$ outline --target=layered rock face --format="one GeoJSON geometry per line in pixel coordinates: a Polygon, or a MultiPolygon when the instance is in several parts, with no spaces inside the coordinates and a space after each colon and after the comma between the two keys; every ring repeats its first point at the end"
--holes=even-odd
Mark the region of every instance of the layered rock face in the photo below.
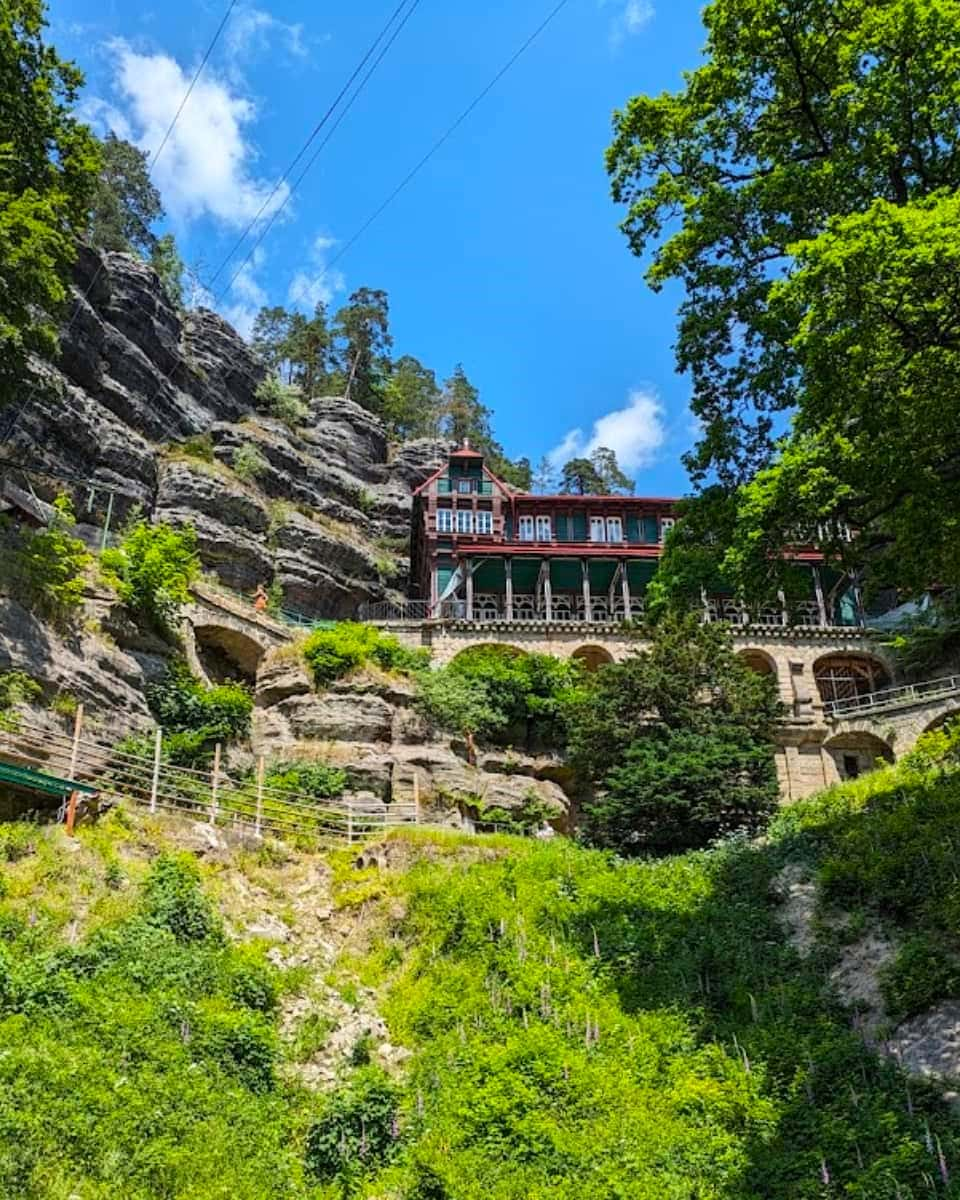
{"type": "Polygon", "coordinates": [[[82,250],[76,269],[74,315],[62,334],[60,364],[38,368],[38,386],[19,411],[2,457],[70,477],[80,520],[94,527],[105,520],[106,493],[90,492],[99,483],[118,490],[112,517],[117,522],[136,507],[158,519],[195,526],[204,564],[229,586],[244,591],[276,581],[283,588],[287,605],[314,617],[350,618],[362,602],[394,596],[406,586],[411,491],[441,459],[444,445],[431,441],[407,443],[390,462],[386,432],[373,414],[339,397],[313,398],[303,427],[296,430],[256,411],[256,393],[265,371],[242,338],[218,315],[205,309],[182,316],[168,303],[153,269],[133,256],[82,250]],[[256,471],[233,471],[253,450],[256,471]],[[198,435],[207,443],[197,451],[198,435]]]}

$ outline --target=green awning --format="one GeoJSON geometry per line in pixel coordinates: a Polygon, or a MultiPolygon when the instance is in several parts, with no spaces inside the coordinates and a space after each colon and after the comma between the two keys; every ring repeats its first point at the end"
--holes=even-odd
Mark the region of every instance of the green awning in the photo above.
{"type": "Polygon", "coordinates": [[[49,796],[65,797],[75,791],[96,795],[97,788],[74,781],[59,778],[28,768],[0,763],[0,786],[5,785],[49,796]]]}

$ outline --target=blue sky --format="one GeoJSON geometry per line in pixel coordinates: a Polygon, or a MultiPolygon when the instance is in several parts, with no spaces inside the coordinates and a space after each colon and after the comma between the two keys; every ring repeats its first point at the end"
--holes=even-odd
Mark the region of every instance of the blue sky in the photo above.
{"type": "MultiPolygon", "coordinates": [[[[396,353],[413,353],[444,378],[459,361],[494,412],[497,434],[513,456],[582,451],[598,443],[616,447],[644,495],[671,495],[687,490],[680,456],[693,437],[685,384],[672,365],[677,291],[651,292],[620,231],[603,164],[612,111],[633,94],[678,87],[681,72],[697,64],[703,37],[698,5],[686,0],[570,0],[549,28],[385,214],[331,270],[327,265],[414,164],[548,13],[556,0],[490,0],[483,6],[422,0],[382,64],[220,307],[243,328],[261,303],[310,306],[321,296],[334,308],[359,285],[388,291],[396,353]]],[[[241,0],[154,171],[184,258],[209,280],[395,7],[394,0],[317,4],[302,0],[241,0]]],[[[227,0],[50,0],[51,39],[88,75],[83,111],[93,121],[154,149],[227,6],[227,0]]],[[[221,277],[218,288],[239,266],[245,250],[221,277]]]]}

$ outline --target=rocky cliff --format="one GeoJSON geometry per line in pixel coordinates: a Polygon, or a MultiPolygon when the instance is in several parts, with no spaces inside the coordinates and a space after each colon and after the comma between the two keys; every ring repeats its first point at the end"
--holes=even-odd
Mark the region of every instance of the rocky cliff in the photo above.
{"type": "MultiPolygon", "coordinates": [[[[341,618],[353,615],[360,603],[393,595],[405,587],[411,490],[440,459],[444,446],[433,441],[413,442],[393,451],[382,425],[371,413],[341,398],[310,398],[308,417],[297,430],[257,412],[256,391],[265,373],[248,346],[227,322],[207,309],[181,315],[168,302],[152,269],[135,257],[83,250],[75,272],[76,311],[62,335],[61,362],[41,369],[44,382],[25,397],[1,457],[71,478],[80,519],[95,527],[106,520],[107,492],[96,492],[97,483],[117,490],[112,517],[115,523],[136,507],[156,518],[196,527],[204,565],[230,587],[250,591],[260,582],[280,583],[288,605],[310,615],[341,618]],[[256,471],[234,472],[238,457],[256,461],[256,471]]],[[[41,494],[62,485],[31,480],[41,494]]]]}

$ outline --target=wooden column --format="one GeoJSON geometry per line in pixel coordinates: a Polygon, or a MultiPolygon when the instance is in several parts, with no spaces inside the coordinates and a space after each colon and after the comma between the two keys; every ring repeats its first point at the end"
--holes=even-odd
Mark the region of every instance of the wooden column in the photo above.
{"type": "Polygon", "coordinates": [[[473,562],[472,558],[465,559],[466,585],[466,619],[473,622],[474,616],[474,593],[473,562]]]}
{"type": "Polygon", "coordinates": [[[819,567],[814,567],[812,571],[816,598],[818,606],[821,627],[825,628],[829,625],[827,609],[819,567]]]}
{"type": "Polygon", "coordinates": [[[548,623],[552,622],[553,616],[551,572],[549,558],[544,561],[545,570],[543,578],[544,588],[544,594],[545,616],[548,623]]]}
{"type": "Polygon", "coordinates": [[[624,605],[625,619],[630,620],[632,616],[631,607],[632,600],[628,572],[628,560],[621,560],[620,566],[621,570],[621,582],[623,601],[624,605]]]}
{"type": "Polygon", "coordinates": [[[513,597],[512,557],[508,556],[504,560],[505,582],[505,615],[507,622],[514,622],[513,597]]]}
{"type": "Polygon", "coordinates": [[[586,557],[581,559],[582,580],[582,584],[584,603],[584,618],[587,623],[592,622],[592,606],[589,575],[589,561],[586,557]]]}

